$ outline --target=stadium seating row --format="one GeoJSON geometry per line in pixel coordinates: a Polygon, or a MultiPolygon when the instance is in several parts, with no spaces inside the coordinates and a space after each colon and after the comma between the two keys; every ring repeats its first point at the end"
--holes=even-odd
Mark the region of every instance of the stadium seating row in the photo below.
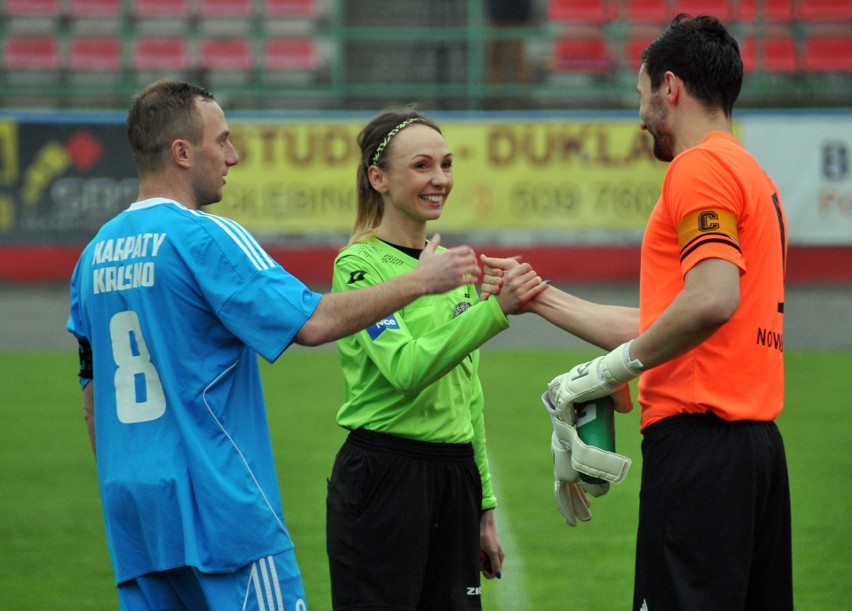
{"type": "MultiPolygon", "coordinates": [[[[672,15],[682,12],[693,14],[712,14],[724,21],[754,22],[760,20],[778,23],[789,23],[795,21],[820,22],[834,22],[852,19],[852,3],[848,0],[548,0],[548,18],[553,22],[592,23],[599,24],[620,19],[635,23],[667,21],[672,15]]],[[[142,18],[221,17],[248,17],[254,14],[272,18],[285,17],[313,17],[318,13],[317,0],[133,0],[131,12],[133,16],[142,18]]],[[[10,17],[32,16],[109,17],[119,16],[123,9],[123,0],[6,0],[3,5],[3,14],[10,17]]]]}
{"type": "MultiPolygon", "coordinates": [[[[758,36],[753,31],[740,38],[745,73],[766,72],[782,74],[839,72],[852,74],[852,29],[832,28],[814,31],[800,40],[788,28],[774,28],[758,36]]],[[[609,74],[620,66],[638,69],[641,53],[659,32],[637,30],[616,41],[610,41],[597,29],[573,31],[570,36],[556,39],[553,49],[553,69],[558,72],[576,72],[594,74],[609,74]]]]}
{"type": "MultiPolygon", "coordinates": [[[[314,71],[321,63],[314,40],[309,38],[268,38],[257,44],[247,38],[206,38],[192,44],[182,37],[151,37],[132,40],[119,36],[84,36],[72,38],[65,49],[54,36],[11,36],[3,42],[2,68],[6,71],[54,71],[59,70],[112,72],[128,69],[141,71],[167,69],[247,70],[258,68],[268,71],[314,71]]],[[[852,72],[852,30],[828,29],[797,40],[789,29],[777,28],[758,36],[751,33],[741,39],[744,66],[747,73],[764,72],[791,74],[802,72],[852,72]]],[[[620,67],[638,69],[640,52],[656,37],[657,31],[639,29],[616,41],[609,40],[597,29],[573,30],[570,36],[558,39],[554,42],[552,67],[554,71],[596,74],[607,74],[620,67]]]]}
{"type": "Polygon", "coordinates": [[[787,24],[799,21],[814,23],[834,23],[852,21],[852,1],[848,0],[548,0],[547,12],[550,22],[573,24],[603,24],[620,20],[635,24],[644,23],[666,23],[672,16],[682,12],[694,15],[708,14],[716,16],[725,23],[734,22],[752,23],[761,22],[787,24]]]}
{"type": "Polygon", "coordinates": [[[4,41],[3,56],[3,68],[7,71],[53,71],[66,69],[72,71],[117,72],[129,67],[135,70],[184,70],[196,68],[211,70],[249,70],[256,67],[269,71],[310,71],[318,68],[319,60],[314,41],[306,38],[273,38],[265,40],[257,51],[250,40],[243,38],[211,38],[198,41],[198,45],[190,45],[185,39],[178,37],[146,38],[130,41],[118,36],[79,37],[70,41],[67,50],[62,50],[56,38],[21,36],[8,38],[4,41]]]}
{"type": "MultiPolygon", "coordinates": [[[[346,36],[358,28],[343,29],[343,35],[329,27],[329,13],[341,8],[331,0],[0,0],[0,97],[38,95],[50,88],[60,98],[81,91],[90,96],[110,95],[111,87],[69,87],[80,83],[118,81],[122,89],[148,78],[151,72],[180,72],[189,78],[214,79],[218,72],[232,83],[241,81],[250,87],[232,86],[233,95],[276,94],[276,82],[309,84],[302,96],[323,88],[324,95],[344,90],[359,50],[346,36]],[[332,61],[346,59],[330,71],[332,61]],[[14,82],[28,87],[8,87],[14,82]]],[[[848,96],[852,72],[852,0],[538,0],[548,8],[548,19],[528,51],[547,84],[574,81],[574,74],[595,76],[585,80],[602,90],[638,70],[640,52],[658,35],[662,27],[675,13],[714,14],[729,22],[741,43],[746,72],[780,76],[761,80],[765,92],[783,81],[809,84],[808,92],[825,82],[842,85],[833,96],[848,96]]]]}
{"type": "MultiPolygon", "coordinates": [[[[313,17],[317,12],[317,0],[133,0],[131,12],[133,16],[141,18],[175,18],[190,17],[196,15],[204,17],[249,17],[255,14],[270,18],[313,17]]],[[[3,4],[3,15],[10,17],[41,17],[66,15],[71,18],[110,17],[119,17],[124,9],[122,0],[6,0],[3,4]]]]}

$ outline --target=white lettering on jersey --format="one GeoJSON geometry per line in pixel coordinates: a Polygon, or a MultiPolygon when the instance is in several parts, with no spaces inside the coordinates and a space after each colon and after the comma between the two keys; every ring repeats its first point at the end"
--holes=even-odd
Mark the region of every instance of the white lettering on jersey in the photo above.
{"type": "MultiPolygon", "coordinates": [[[[92,260],[92,266],[129,261],[134,259],[156,257],[166,238],[166,233],[145,233],[113,239],[102,240],[95,245],[92,260]]],[[[154,286],[155,266],[153,261],[139,261],[121,265],[109,265],[93,269],[93,292],[96,294],[115,291],[120,291],[142,287],[154,286]]]]}
{"type": "Polygon", "coordinates": [[[105,263],[124,261],[131,259],[152,256],[156,256],[166,237],[165,233],[154,234],[146,233],[114,239],[102,240],[95,245],[93,255],[92,264],[97,265],[105,263]]]}
{"type": "Polygon", "coordinates": [[[114,291],[121,291],[134,288],[145,287],[150,287],[154,285],[155,269],[153,262],[142,262],[119,266],[111,266],[93,269],[93,290],[95,294],[114,291]]]}

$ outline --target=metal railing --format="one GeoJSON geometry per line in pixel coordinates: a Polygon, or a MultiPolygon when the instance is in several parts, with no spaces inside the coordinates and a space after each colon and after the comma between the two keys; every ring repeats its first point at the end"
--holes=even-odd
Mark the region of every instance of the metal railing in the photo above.
{"type": "MultiPolygon", "coordinates": [[[[315,42],[323,59],[316,70],[272,77],[258,60],[249,73],[227,75],[226,71],[204,72],[196,68],[175,72],[177,76],[207,84],[228,107],[237,109],[336,110],[368,110],[393,102],[417,101],[441,110],[490,110],[494,109],[549,110],[586,108],[603,109],[633,108],[634,104],[635,67],[619,52],[614,53],[615,62],[607,71],[558,71],[551,62],[553,43],[559,36],[576,34],[572,26],[546,22],[541,16],[533,23],[515,27],[493,27],[486,18],[484,0],[424,0],[409,3],[413,13],[382,24],[384,7],[373,19],[357,11],[358,0],[341,0],[323,5],[325,11],[298,36],[309,35],[315,42]],[[526,82],[494,82],[488,79],[489,50],[494,43],[518,41],[524,45],[529,78],[526,82]]],[[[125,53],[124,65],[111,79],[103,75],[81,79],[65,66],[41,78],[35,73],[20,75],[0,71],[0,105],[7,107],[124,109],[131,94],[143,85],[125,53]]],[[[758,70],[747,76],[739,106],[750,107],[852,106],[852,73],[809,74],[805,73],[777,74],[758,70]]],[[[255,14],[241,25],[257,49],[270,34],[262,15],[255,14]]],[[[614,21],[598,28],[598,34],[618,49],[627,35],[629,23],[614,21]]],[[[117,26],[123,40],[130,41],[139,33],[127,1],[117,26]]],[[[74,24],[66,16],[57,20],[56,38],[66,43],[74,24]]],[[[198,35],[198,16],[187,19],[184,34],[191,43],[198,35]]],[[[4,19],[0,31],[1,43],[10,35],[8,20],[4,19]]],[[[759,37],[762,31],[760,19],[750,26],[759,37]]],[[[798,33],[806,26],[793,26],[798,33]]]]}

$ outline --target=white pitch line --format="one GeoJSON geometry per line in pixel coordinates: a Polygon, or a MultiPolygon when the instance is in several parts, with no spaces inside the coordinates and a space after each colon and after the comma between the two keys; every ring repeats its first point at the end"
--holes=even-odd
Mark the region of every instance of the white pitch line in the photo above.
{"type": "MultiPolygon", "coordinates": [[[[506,563],[503,567],[501,580],[495,580],[493,589],[496,594],[497,609],[501,611],[515,611],[532,608],[528,595],[526,573],[519,548],[513,535],[511,527],[511,519],[504,506],[500,504],[495,512],[495,519],[499,538],[505,553],[506,563]]],[[[489,464],[492,475],[492,486],[499,503],[500,494],[496,483],[498,470],[494,460],[489,454],[489,464]]]]}

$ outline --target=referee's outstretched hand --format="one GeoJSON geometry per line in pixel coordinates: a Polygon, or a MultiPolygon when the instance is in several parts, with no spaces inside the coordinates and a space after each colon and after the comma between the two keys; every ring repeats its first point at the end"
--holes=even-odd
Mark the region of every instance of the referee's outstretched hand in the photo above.
{"type": "Polygon", "coordinates": [[[529,301],[533,299],[548,287],[547,283],[540,278],[528,263],[521,263],[505,271],[501,281],[501,290],[495,296],[499,303],[505,315],[521,313],[529,301]]]}
{"type": "Polygon", "coordinates": [[[476,256],[472,248],[468,246],[459,246],[447,249],[441,252],[435,252],[440,243],[440,234],[436,233],[429,242],[421,254],[416,270],[422,277],[425,284],[426,294],[444,293],[458,286],[477,282],[480,274],[476,256]]]}

